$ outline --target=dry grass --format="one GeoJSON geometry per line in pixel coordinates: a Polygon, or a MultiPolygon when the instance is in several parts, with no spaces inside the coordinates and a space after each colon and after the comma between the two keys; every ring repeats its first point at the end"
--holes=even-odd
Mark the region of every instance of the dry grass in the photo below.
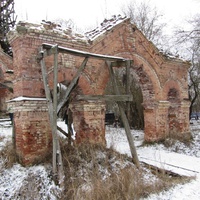
{"type": "Polygon", "coordinates": [[[62,195],[61,199],[82,200],[129,200],[139,199],[147,196],[152,193],[157,193],[168,188],[177,183],[183,183],[187,179],[179,177],[174,177],[162,171],[162,173],[159,171],[143,165],[138,169],[132,164],[129,158],[118,153],[110,149],[106,149],[105,147],[96,145],[90,145],[86,144],[78,147],[70,147],[62,145],[65,174],[65,190],[62,195]]]}
{"type": "Polygon", "coordinates": [[[10,168],[14,165],[13,164],[17,162],[17,158],[16,156],[15,149],[13,147],[12,142],[7,142],[4,147],[0,152],[0,160],[2,161],[1,166],[0,172],[4,169],[10,168]]]}
{"type": "Polygon", "coordinates": [[[191,133],[190,132],[186,132],[188,133],[180,134],[174,133],[169,137],[164,140],[163,143],[167,148],[173,146],[177,141],[182,143],[186,145],[186,146],[190,146],[191,142],[192,144],[193,138],[193,137],[191,133]]]}
{"type": "MultiPolygon", "coordinates": [[[[63,141],[61,145],[65,175],[65,188],[61,195],[57,190],[51,192],[60,199],[81,200],[132,200],[146,197],[150,194],[159,192],[167,189],[177,183],[183,183],[189,179],[179,177],[175,177],[163,171],[141,164],[141,169],[137,169],[129,157],[119,154],[112,149],[108,149],[102,145],[83,144],[80,146],[69,146],[63,141]]],[[[34,197],[34,199],[44,196],[46,190],[44,186],[50,184],[50,180],[46,181],[42,179],[39,174],[30,172],[19,191],[15,192],[22,197],[34,197]]],[[[4,148],[0,153],[0,159],[4,161],[1,169],[10,168],[16,161],[15,152],[10,142],[4,148]]],[[[48,173],[50,179],[50,169],[47,169],[48,173]]]]}

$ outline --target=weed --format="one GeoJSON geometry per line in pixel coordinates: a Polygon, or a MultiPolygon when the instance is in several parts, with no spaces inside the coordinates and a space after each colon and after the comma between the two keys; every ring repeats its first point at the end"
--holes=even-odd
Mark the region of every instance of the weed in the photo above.
{"type": "Polygon", "coordinates": [[[4,147],[0,152],[0,160],[2,160],[2,163],[3,167],[2,165],[1,169],[5,168],[9,168],[13,166],[13,164],[17,162],[17,158],[16,156],[15,149],[13,147],[12,142],[7,142],[4,147]]]}

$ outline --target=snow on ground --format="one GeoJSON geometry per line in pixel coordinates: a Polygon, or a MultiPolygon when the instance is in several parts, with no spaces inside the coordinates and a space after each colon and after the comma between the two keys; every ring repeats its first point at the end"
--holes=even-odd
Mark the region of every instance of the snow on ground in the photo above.
{"type": "MultiPolygon", "coordinates": [[[[200,192],[199,188],[200,184],[200,122],[196,121],[191,125],[194,141],[188,146],[187,146],[179,142],[173,143],[167,148],[162,144],[158,144],[146,146],[142,146],[144,134],[142,130],[132,130],[132,132],[140,161],[146,162],[170,170],[176,170],[174,171],[181,174],[194,176],[197,178],[186,184],[180,184],[166,191],[156,194],[151,195],[147,198],[145,200],[183,200],[191,199],[196,200],[200,198],[200,192]]],[[[15,164],[12,168],[5,170],[1,170],[0,185],[0,197],[2,200],[15,199],[21,199],[21,195],[18,190],[24,182],[28,183],[32,176],[37,176],[41,185],[39,186],[37,191],[41,194],[42,199],[56,199],[54,195],[55,191],[59,192],[49,176],[49,172],[47,171],[48,167],[40,165],[25,168],[18,164],[15,164]]],[[[112,147],[121,153],[130,155],[130,151],[124,130],[121,128],[115,128],[107,126],[106,129],[106,134],[107,146],[112,147]]],[[[0,151],[6,143],[6,142],[12,139],[12,128],[9,121],[0,120],[0,151]]],[[[59,121],[58,125],[66,130],[66,125],[59,121]]],[[[28,187],[31,191],[33,186],[29,183],[28,187]]],[[[0,169],[3,167],[0,161],[0,169]]]]}
{"type": "Polygon", "coordinates": [[[9,119],[4,119],[6,120],[0,120],[0,150],[3,148],[6,142],[11,140],[12,138],[12,130],[10,121],[7,120],[9,119]]]}
{"type": "MultiPolygon", "coordinates": [[[[185,145],[181,142],[177,142],[167,149],[163,144],[157,144],[149,146],[141,146],[144,133],[141,131],[131,130],[135,140],[135,146],[137,146],[137,151],[139,160],[177,173],[187,176],[195,176],[196,178],[188,184],[178,185],[174,187],[167,191],[164,191],[159,194],[154,194],[149,196],[146,200],[186,200],[190,199],[195,200],[200,199],[200,192],[199,188],[200,184],[200,121],[193,121],[191,128],[194,140],[190,146],[185,145]],[[169,165],[166,164],[169,163],[169,165]]],[[[108,142],[108,146],[112,146],[118,151],[124,154],[131,155],[125,133],[123,129],[119,129],[115,130],[107,127],[107,133],[106,138],[108,142]]]]}

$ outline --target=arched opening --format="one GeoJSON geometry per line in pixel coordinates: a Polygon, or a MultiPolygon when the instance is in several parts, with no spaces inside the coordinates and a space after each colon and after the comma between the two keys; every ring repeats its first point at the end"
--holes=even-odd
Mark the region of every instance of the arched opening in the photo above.
{"type": "MultiPolygon", "coordinates": [[[[134,129],[144,129],[144,116],[142,102],[143,104],[143,97],[141,88],[136,75],[133,69],[131,69],[130,80],[130,94],[132,95],[133,99],[133,100],[128,103],[129,102],[123,102],[123,104],[125,111],[126,112],[130,127],[134,129]]],[[[114,121],[113,115],[114,117],[115,115],[115,120],[120,124],[118,125],[122,125],[120,118],[119,109],[116,103],[114,103],[109,101],[107,102],[106,103],[106,110],[108,117],[108,124],[110,121],[113,125],[114,121]]],[[[115,74],[118,86],[119,89],[121,94],[126,94],[126,78],[127,80],[126,73],[126,68],[116,68],[115,70],[115,74]]],[[[105,91],[105,94],[109,95],[110,94],[114,94],[112,88],[112,82],[108,81],[105,91]]]]}

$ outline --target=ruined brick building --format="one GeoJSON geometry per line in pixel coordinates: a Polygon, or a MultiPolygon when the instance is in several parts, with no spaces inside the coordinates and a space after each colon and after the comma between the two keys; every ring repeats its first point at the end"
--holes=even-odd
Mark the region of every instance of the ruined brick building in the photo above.
{"type": "MultiPolygon", "coordinates": [[[[113,19],[105,21],[96,29],[84,35],[75,34],[70,30],[62,30],[57,25],[50,23],[35,24],[20,22],[15,29],[8,34],[8,38],[13,50],[13,55],[12,66],[6,62],[14,72],[13,85],[14,91],[13,98],[9,104],[13,108],[14,114],[15,137],[16,151],[23,164],[29,164],[42,157],[49,152],[51,145],[51,133],[48,116],[43,83],[41,73],[41,67],[38,61],[38,53],[43,43],[56,44],[63,47],[99,54],[110,55],[132,60],[133,64],[129,72],[136,77],[142,90],[143,97],[144,117],[145,125],[144,129],[145,135],[145,140],[149,142],[162,140],[169,136],[176,135],[183,136],[189,133],[189,108],[187,80],[187,73],[189,64],[177,58],[171,58],[164,55],[132,24],[129,19],[116,16],[113,19]]],[[[105,127],[104,123],[105,109],[105,102],[101,101],[75,101],[70,105],[72,109],[77,140],[81,141],[90,140],[94,142],[105,142],[105,127]]],[[[104,60],[89,58],[85,69],[81,75],[78,85],[82,94],[102,95],[109,79],[109,72],[104,60]]],[[[75,55],[59,53],[58,58],[58,81],[60,82],[73,80],[72,79],[84,59],[75,55]]],[[[49,56],[45,60],[48,71],[48,76],[51,77],[53,72],[53,57],[49,56]]],[[[4,65],[1,65],[1,74],[5,74],[4,65]]],[[[1,55],[0,62],[4,58],[1,55]]],[[[48,84],[52,87],[52,81],[48,84]]]]}

